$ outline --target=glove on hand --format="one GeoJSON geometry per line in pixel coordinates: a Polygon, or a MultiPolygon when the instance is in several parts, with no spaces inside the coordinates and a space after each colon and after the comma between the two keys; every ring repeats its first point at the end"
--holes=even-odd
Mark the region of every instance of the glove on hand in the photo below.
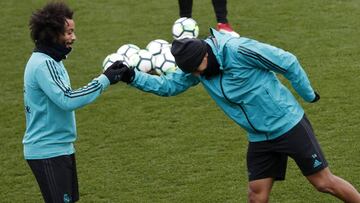
{"type": "Polygon", "coordinates": [[[125,66],[121,68],[123,72],[123,77],[122,75],[121,81],[126,82],[127,84],[131,83],[134,79],[135,77],[135,73],[134,69],[130,68],[126,66],[125,66]]]}
{"type": "Polygon", "coordinates": [[[316,102],[320,99],[320,96],[315,90],[314,94],[315,92],[315,98],[314,98],[312,102],[311,100],[311,103],[315,103],[316,102]]]}
{"type": "Polygon", "coordinates": [[[124,74],[124,68],[127,68],[127,66],[120,61],[116,61],[105,70],[103,74],[107,77],[110,82],[111,86],[113,84],[115,84],[121,80],[124,74]]]}

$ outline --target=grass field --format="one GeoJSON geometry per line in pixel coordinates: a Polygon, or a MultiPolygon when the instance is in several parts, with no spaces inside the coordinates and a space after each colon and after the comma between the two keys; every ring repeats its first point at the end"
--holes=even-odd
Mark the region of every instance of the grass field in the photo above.
{"type": "MultiPolygon", "coordinates": [[[[246,202],[247,184],[245,157],[247,144],[245,132],[228,119],[209,97],[200,85],[176,97],[162,98],[141,92],[123,84],[110,87],[96,102],[77,111],[78,139],[76,143],[81,202],[246,202]]],[[[360,151],[359,147],[360,89],[360,0],[319,0],[315,1],[289,0],[228,0],[229,19],[236,30],[242,35],[281,47],[296,54],[302,63],[314,87],[321,95],[321,101],[315,104],[305,103],[299,98],[312,122],[331,169],[334,173],[350,181],[356,188],[360,190],[360,151]]],[[[132,43],[144,48],[152,39],[163,39],[171,41],[171,25],[178,17],[177,0],[129,0],[68,0],[69,5],[75,10],[76,33],[78,39],[70,56],[65,62],[74,88],[81,87],[100,73],[102,61],[106,55],[115,51],[121,44],[132,43]]],[[[42,198],[35,180],[23,157],[21,142],[25,126],[22,91],[24,66],[33,48],[28,29],[29,16],[33,10],[42,6],[46,0],[2,0],[0,4],[0,48],[1,89],[0,104],[0,202],[41,202],[42,198]]],[[[330,196],[316,192],[305,179],[291,159],[288,168],[286,181],[275,184],[271,196],[271,202],[282,203],[311,203],[339,202],[330,196]]],[[[207,29],[216,24],[211,0],[195,0],[192,14],[200,26],[200,38],[208,35],[207,29]]]]}

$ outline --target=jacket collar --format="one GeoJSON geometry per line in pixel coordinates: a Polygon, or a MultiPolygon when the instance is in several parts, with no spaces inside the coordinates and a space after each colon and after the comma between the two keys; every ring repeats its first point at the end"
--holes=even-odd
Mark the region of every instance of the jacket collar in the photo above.
{"type": "Polygon", "coordinates": [[[220,69],[223,70],[223,63],[222,65],[223,59],[223,49],[225,45],[230,39],[234,38],[233,36],[219,32],[213,28],[210,28],[210,32],[211,36],[210,36],[204,41],[206,42],[210,45],[215,56],[220,66],[220,69]]]}

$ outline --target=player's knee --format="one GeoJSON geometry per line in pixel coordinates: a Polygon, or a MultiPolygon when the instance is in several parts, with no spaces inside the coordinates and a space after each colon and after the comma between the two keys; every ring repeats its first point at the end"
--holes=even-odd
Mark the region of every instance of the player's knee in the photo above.
{"type": "Polygon", "coordinates": [[[328,193],[328,186],[325,184],[317,184],[319,185],[315,185],[315,187],[317,190],[318,191],[324,193],[328,193]]]}
{"type": "Polygon", "coordinates": [[[317,190],[318,191],[324,193],[333,193],[333,189],[334,185],[332,178],[331,177],[323,181],[319,182],[315,185],[314,185],[317,190]]]}
{"type": "Polygon", "coordinates": [[[248,190],[248,202],[251,203],[264,203],[268,202],[268,196],[266,192],[262,192],[258,190],[254,190],[250,188],[248,190]]]}

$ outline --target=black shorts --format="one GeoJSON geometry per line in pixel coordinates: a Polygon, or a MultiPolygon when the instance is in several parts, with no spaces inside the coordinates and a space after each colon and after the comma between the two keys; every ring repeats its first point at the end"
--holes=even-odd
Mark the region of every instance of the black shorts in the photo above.
{"type": "Polygon", "coordinates": [[[310,123],[304,114],[304,116],[300,122],[289,131],[283,135],[273,140],[257,142],[249,142],[247,156],[248,177],[250,181],[266,178],[274,178],[274,180],[284,180],[285,178],[288,157],[290,157],[294,160],[304,176],[309,176],[327,167],[327,162],[317,141],[310,123]]]}
{"type": "Polygon", "coordinates": [[[45,159],[27,160],[28,163],[37,181],[41,191],[43,197],[46,203],[58,203],[56,202],[67,203],[79,201],[78,183],[76,167],[76,163],[74,154],[71,155],[65,155],[57,157],[45,159]]]}

